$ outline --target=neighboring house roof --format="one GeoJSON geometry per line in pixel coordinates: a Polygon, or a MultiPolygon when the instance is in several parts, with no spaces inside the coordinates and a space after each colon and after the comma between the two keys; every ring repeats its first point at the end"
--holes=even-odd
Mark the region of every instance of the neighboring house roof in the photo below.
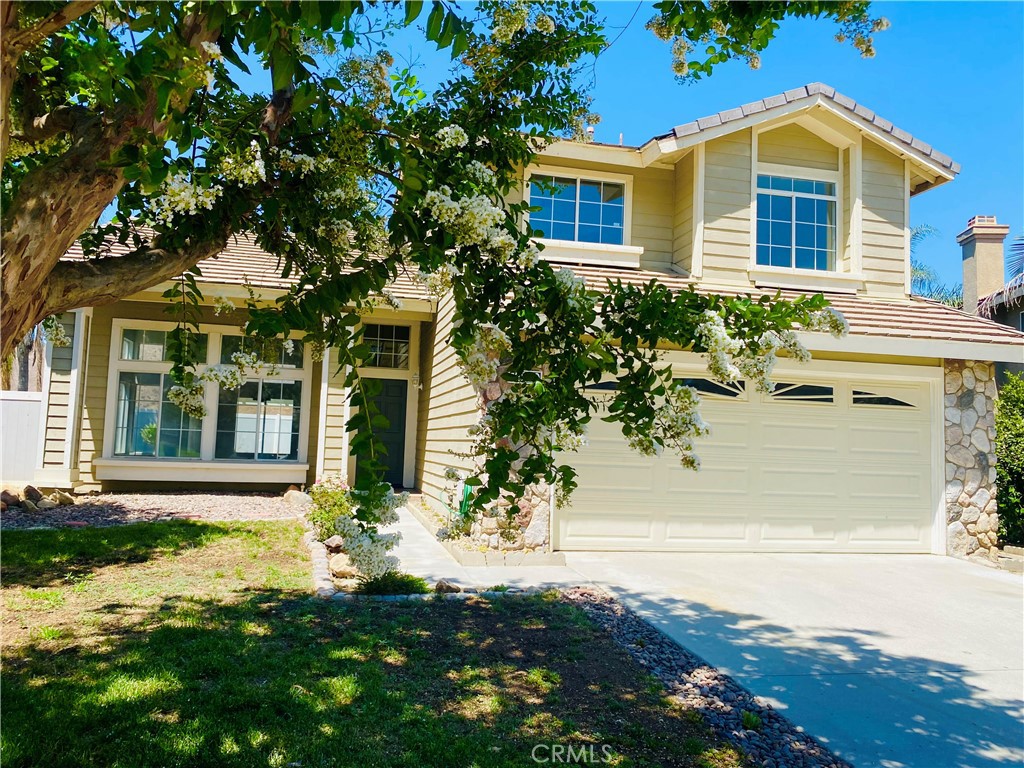
{"type": "Polygon", "coordinates": [[[983,298],[979,303],[978,313],[986,317],[990,317],[1000,308],[1004,306],[1016,306],[1024,302],[1024,273],[1020,273],[999,290],[983,298]]]}
{"type": "MultiPolygon", "coordinates": [[[[201,261],[198,265],[201,273],[197,278],[197,283],[239,286],[249,285],[253,288],[286,291],[298,283],[298,276],[294,273],[288,277],[282,277],[282,263],[279,258],[261,249],[249,235],[236,235],[231,238],[226,248],[215,257],[201,261]]],[[[399,299],[414,299],[431,300],[424,286],[413,278],[411,271],[400,273],[389,289],[399,299]]],[[[67,260],[84,260],[84,255],[80,245],[76,242],[63,258],[67,260]]],[[[128,246],[114,243],[110,250],[110,256],[124,255],[132,250],[128,246]]]]}
{"type": "MultiPolygon", "coordinates": [[[[851,336],[911,340],[923,342],[945,342],[1020,346],[1024,360],[1024,334],[1005,326],[920,297],[912,297],[906,300],[886,300],[856,295],[826,292],[825,296],[833,307],[843,313],[849,323],[851,336]]],[[[739,295],[748,292],[730,288],[704,286],[685,276],[638,269],[573,265],[572,270],[587,281],[588,288],[602,290],[608,280],[621,280],[624,284],[643,285],[654,279],[674,290],[683,290],[696,287],[699,292],[729,295],[739,295]]],[[[805,294],[798,291],[780,290],[782,298],[792,299],[805,294]]],[[[751,294],[775,295],[775,291],[752,289],[751,294]]]]}
{"type": "Polygon", "coordinates": [[[903,145],[910,151],[946,169],[954,175],[959,173],[960,165],[943,153],[886,120],[871,110],[823,83],[816,82],[798,88],[676,126],[671,133],[656,138],[682,138],[696,134],[700,134],[722,125],[741,120],[757,113],[768,112],[787,105],[800,105],[823,101],[837,108],[839,113],[865,126],[870,126],[903,145]]]}

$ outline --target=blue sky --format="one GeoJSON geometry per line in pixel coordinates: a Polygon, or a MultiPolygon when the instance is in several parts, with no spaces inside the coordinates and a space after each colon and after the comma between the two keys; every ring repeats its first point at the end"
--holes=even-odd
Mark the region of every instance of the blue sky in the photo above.
{"type": "MultiPolygon", "coordinates": [[[[922,244],[917,254],[949,282],[960,282],[960,250],[954,239],[973,214],[994,215],[1011,226],[1010,239],[1024,233],[1024,2],[876,2],[873,11],[891,20],[892,28],[876,36],[876,58],[863,60],[852,46],[835,42],[836,26],[828,21],[787,19],[754,72],[741,60],[720,66],[709,79],[682,86],[673,78],[669,48],[643,27],[653,13],[650,5],[624,1],[596,0],[607,21],[609,39],[622,35],[596,64],[595,110],[603,116],[594,138],[605,142],[638,144],[681,123],[814,81],[825,82],[959,161],[962,173],[952,182],[912,198],[911,224],[930,224],[940,232],[922,244]]],[[[411,29],[391,42],[398,60],[419,60],[426,68],[427,82],[440,74],[439,60],[411,29]]]]}

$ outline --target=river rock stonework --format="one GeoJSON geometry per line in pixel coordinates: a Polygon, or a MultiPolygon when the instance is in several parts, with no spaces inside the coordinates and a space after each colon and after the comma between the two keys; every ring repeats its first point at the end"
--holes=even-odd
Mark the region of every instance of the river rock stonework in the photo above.
{"type": "Polygon", "coordinates": [[[996,503],[996,491],[994,403],[996,392],[994,364],[986,362],[946,360],[944,398],[946,507],[947,527],[947,554],[958,557],[990,556],[997,544],[998,517],[996,503]]]}

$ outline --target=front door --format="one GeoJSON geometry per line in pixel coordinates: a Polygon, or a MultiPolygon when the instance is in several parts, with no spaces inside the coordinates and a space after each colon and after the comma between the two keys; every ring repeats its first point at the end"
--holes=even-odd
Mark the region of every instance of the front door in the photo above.
{"type": "Polygon", "coordinates": [[[372,379],[380,384],[380,393],[373,399],[381,414],[389,421],[387,429],[377,431],[377,435],[383,443],[387,451],[381,462],[387,467],[384,480],[396,487],[403,487],[404,462],[408,389],[408,382],[404,380],[380,379],[372,379]]]}

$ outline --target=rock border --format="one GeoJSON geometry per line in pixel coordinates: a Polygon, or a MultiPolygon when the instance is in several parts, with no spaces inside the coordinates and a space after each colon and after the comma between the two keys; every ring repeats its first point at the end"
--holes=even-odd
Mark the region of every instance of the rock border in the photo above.
{"type": "Polygon", "coordinates": [[[560,590],[564,599],[583,610],[597,626],[604,630],[644,668],[664,685],[670,696],[702,715],[707,725],[745,752],[755,764],[767,768],[853,768],[851,764],[837,756],[771,707],[767,701],[755,696],[731,678],[681,646],[608,593],[592,587],[572,587],[560,590]],[[743,711],[757,715],[762,723],[758,731],[744,728],[743,711]]]}
{"type": "Polygon", "coordinates": [[[406,508],[418,521],[449,553],[460,565],[472,567],[489,566],[566,566],[565,554],[561,552],[551,552],[516,550],[467,551],[448,540],[436,538],[438,527],[423,510],[421,501],[411,498],[406,508]]]}

